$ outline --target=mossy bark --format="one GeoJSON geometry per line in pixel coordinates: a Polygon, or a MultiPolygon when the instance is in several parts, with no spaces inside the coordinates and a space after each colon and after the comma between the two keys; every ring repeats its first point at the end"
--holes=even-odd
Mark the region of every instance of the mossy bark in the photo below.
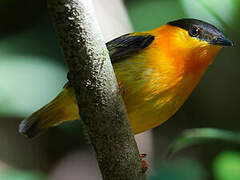
{"type": "Polygon", "coordinates": [[[95,18],[91,0],[48,0],[49,7],[60,41],[61,46],[69,69],[71,82],[75,90],[79,108],[79,112],[82,119],[86,126],[91,143],[96,153],[97,160],[104,180],[139,180],[146,179],[146,175],[142,171],[142,164],[139,156],[139,152],[132,132],[123,101],[120,95],[117,83],[106,46],[101,35],[99,27],[95,18]]]}

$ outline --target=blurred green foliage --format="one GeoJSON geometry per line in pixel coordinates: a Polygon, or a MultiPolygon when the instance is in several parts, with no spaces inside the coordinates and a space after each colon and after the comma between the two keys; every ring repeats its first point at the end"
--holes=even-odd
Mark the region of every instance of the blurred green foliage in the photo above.
{"type": "Polygon", "coordinates": [[[240,4],[239,0],[195,0],[197,1],[191,0],[138,0],[138,2],[134,1],[130,1],[127,5],[128,12],[134,27],[136,31],[150,30],[168,22],[177,19],[187,17],[199,19],[206,21],[220,27],[225,28],[226,26],[231,27],[232,31],[234,26],[238,25],[238,18],[240,14],[240,4]],[[145,13],[150,11],[150,13],[145,13]]]}
{"type": "Polygon", "coordinates": [[[171,20],[177,19],[181,18],[185,16],[184,12],[179,1],[175,0],[138,0],[136,1],[130,1],[127,5],[128,12],[135,31],[144,31],[153,29],[162,25],[171,20]]]}
{"type": "Polygon", "coordinates": [[[0,174],[0,179],[3,180],[47,180],[47,177],[41,173],[40,172],[26,171],[9,170],[1,173],[0,174]]]}
{"type": "Polygon", "coordinates": [[[60,64],[50,60],[49,61],[47,57],[43,58],[36,56],[26,56],[12,55],[10,54],[5,56],[1,55],[0,58],[0,85],[1,83],[0,92],[0,113],[4,115],[19,116],[25,116],[31,113],[38,108],[47,103],[50,99],[54,98],[61,89],[66,81],[66,76],[67,72],[60,64]],[[55,87],[58,85],[60,87],[55,87]]]}
{"type": "Polygon", "coordinates": [[[201,165],[201,164],[196,161],[192,160],[177,160],[179,161],[171,162],[162,162],[160,166],[159,164],[158,167],[154,176],[149,178],[151,179],[149,180],[202,180],[206,179],[207,175],[206,171],[204,169],[201,165]]]}
{"type": "Polygon", "coordinates": [[[207,21],[223,28],[229,27],[233,27],[236,23],[238,18],[239,13],[240,4],[238,0],[220,0],[222,1],[216,0],[195,0],[197,1],[189,0],[180,0],[183,7],[186,13],[189,17],[200,19],[207,21]]]}
{"type": "Polygon", "coordinates": [[[240,178],[240,152],[238,151],[227,151],[220,153],[215,159],[215,160],[213,164],[213,172],[216,179],[217,180],[239,180],[240,178]]]}
{"type": "Polygon", "coordinates": [[[240,144],[240,132],[231,131],[219,129],[211,128],[200,128],[196,129],[188,129],[183,131],[180,136],[175,139],[171,144],[169,147],[168,154],[168,156],[170,156],[179,151],[183,149],[197,144],[211,142],[222,141],[230,143],[233,143],[240,144]]]}

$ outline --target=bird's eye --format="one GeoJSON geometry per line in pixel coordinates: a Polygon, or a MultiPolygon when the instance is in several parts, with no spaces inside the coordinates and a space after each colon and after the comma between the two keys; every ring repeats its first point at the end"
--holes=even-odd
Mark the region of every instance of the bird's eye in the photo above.
{"type": "Polygon", "coordinates": [[[199,28],[195,26],[193,26],[189,31],[190,36],[195,37],[199,35],[200,33],[200,28],[199,28]]]}

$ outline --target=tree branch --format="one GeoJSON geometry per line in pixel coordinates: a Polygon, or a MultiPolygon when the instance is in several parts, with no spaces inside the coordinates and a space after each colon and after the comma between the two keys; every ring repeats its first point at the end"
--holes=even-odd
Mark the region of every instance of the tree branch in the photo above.
{"type": "Polygon", "coordinates": [[[146,179],[145,175],[142,171],[142,165],[136,143],[127,117],[126,112],[117,84],[106,46],[101,35],[100,30],[95,17],[92,5],[90,0],[48,0],[51,13],[53,18],[63,51],[69,70],[72,84],[75,90],[79,108],[80,115],[85,124],[92,144],[96,153],[98,163],[104,180],[139,180],[146,179]]]}

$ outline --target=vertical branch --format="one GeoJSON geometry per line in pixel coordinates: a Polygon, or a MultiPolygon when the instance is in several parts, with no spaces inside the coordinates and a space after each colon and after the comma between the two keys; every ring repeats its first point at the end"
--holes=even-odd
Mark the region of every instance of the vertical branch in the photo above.
{"type": "Polygon", "coordinates": [[[125,108],[118,89],[117,83],[107,50],[102,37],[94,14],[92,5],[90,0],[48,0],[50,9],[56,28],[67,64],[69,69],[71,82],[74,88],[78,103],[80,115],[85,124],[92,144],[96,153],[98,163],[104,180],[137,180],[146,179],[145,175],[142,171],[142,164],[139,158],[139,154],[132,130],[127,117],[125,108]]]}

